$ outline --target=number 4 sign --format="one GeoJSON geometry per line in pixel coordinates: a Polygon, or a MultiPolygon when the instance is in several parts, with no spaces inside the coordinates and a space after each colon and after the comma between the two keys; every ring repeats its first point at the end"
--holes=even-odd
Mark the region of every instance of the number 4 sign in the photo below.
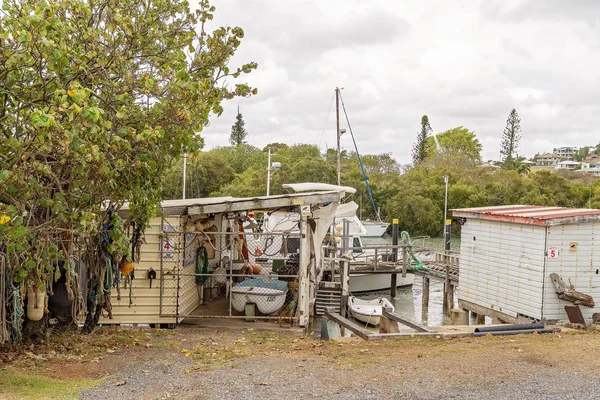
{"type": "Polygon", "coordinates": [[[548,258],[553,259],[555,259],[559,257],[559,251],[557,247],[549,247],[548,250],[548,258]]]}

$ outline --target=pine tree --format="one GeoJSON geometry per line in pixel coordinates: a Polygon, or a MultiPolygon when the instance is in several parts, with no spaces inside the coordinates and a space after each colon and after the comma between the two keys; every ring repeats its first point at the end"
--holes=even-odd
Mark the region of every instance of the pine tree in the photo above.
{"type": "Polygon", "coordinates": [[[423,114],[421,122],[421,129],[417,136],[417,142],[413,146],[412,156],[413,162],[413,166],[425,159],[427,154],[427,148],[426,146],[427,140],[431,135],[432,129],[429,123],[428,116],[423,114]]]}
{"type": "Polygon", "coordinates": [[[503,132],[500,151],[505,168],[510,169],[514,167],[514,161],[513,154],[515,154],[518,148],[521,137],[519,133],[521,132],[520,123],[520,119],[516,110],[512,108],[507,120],[506,126],[503,132]]]}
{"type": "Polygon", "coordinates": [[[248,134],[244,127],[245,123],[242,115],[239,110],[239,105],[238,110],[236,118],[236,122],[232,125],[231,132],[229,140],[232,146],[239,146],[246,143],[245,140],[248,134]]]}

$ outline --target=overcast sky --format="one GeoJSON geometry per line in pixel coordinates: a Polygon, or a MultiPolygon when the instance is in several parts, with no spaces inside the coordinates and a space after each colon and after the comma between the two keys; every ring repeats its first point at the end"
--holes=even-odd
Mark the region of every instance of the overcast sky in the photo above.
{"type": "MultiPolygon", "coordinates": [[[[382,1],[322,0],[211,0],[216,7],[215,20],[219,25],[241,26],[246,35],[231,66],[255,60],[260,68],[242,79],[258,88],[259,94],[253,98],[228,101],[222,117],[213,119],[203,133],[207,149],[227,144],[238,104],[245,119],[249,143],[261,147],[271,142],[318,144],[323,149],[335,146],[335,103],[331,107],[335,86],[344,87],[342,93],[360,153],[391,152],[400,163],[408,163],[422,115],[427,114],[435,133],[461,125],[475,131],[483,146],[483,159],[498,159],[501,135],[511,108],[516,108],[521,118],[522,138],[519,153],[532,157],[536,152],[551,152],[553,147],[595,145],[600,141],[600,0],[488,0],[382,1]]],[[[347,132],[342,139],[342,148],[353,149],[347,132]]]]}

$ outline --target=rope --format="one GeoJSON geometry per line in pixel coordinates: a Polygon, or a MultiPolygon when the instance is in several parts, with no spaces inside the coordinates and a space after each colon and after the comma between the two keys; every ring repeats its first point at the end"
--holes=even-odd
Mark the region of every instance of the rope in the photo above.
{"type": "Polygon", "coordinates": [[[12,343],[17,343],[22,342],[21,319],[24,315],[24,311],[21,296],[20,290],[12,284],[11,273],[6,273],[5,276],[6,287],[9,291],[9,295],[7,297],[8,313],[7,313],[10,319],[9,326],[10,324],[10,334],[12,343]]]}
{"type": "Polygon", "coordinates": [[[424,269],[424,265],[423,264],[420,260],[421,259],[417,258],[413,251],[413,247],[411,239],[409,233],[406,231],[402,231],[400,235],[403,241],[405,241],[408,245],[408,249],[411,256],[413,260],[417,263],[416,265],[411,267],[414,270],[420,270],[424,269]]]}
{"type": "Polygon", "coordinates": [[[5,301],[6,301],[6,282],[5,278],[6,270],[6,259],[4,254],[0,254],[0,319],[0,343],[6,342],[10,340],[10,333],[8,329],[7,313],[5,301]]]}

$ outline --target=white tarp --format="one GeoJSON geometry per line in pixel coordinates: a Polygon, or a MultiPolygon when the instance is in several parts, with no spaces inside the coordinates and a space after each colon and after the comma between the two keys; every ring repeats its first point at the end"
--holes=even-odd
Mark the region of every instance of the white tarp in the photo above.
{"type": "MultiPolygon", "coordinates": [[[[310,253],[314,253],[314,263],[311,268],[311,280],[314,285],[316,294],[316,286],[322,277],[322,270],[320,269],[321,263],[321,247],[324,239],[330,227],[333,223],[336,215],[336,212],[339,207],[337,202],[334,202],[326,206],[312,210],[312,217],[316,225],[311,237],[312,241],[313,249],[310,253]]],[[[311,300],[315,297],[311,296],[311,300]]]]}
{"type": "Polygon", "coordinates": [[[339,205],[335,214],[335,217],[338,218],[351,217],[355,216],[358,209],[358,204],[353,201],[350,201],[350,202],[342,204],[339,205]]]}
{"type": "Polygon", "coordinates": [[[356,193],[356,189],[346,186],[341,186],[329,184],[321,183],[303,182],[305,183],[283,184],[282,187],[291,189],[296,192],[311,191],[318,191],[322,190],[327,191],[337,191],[352,194],[356,193]]]}

